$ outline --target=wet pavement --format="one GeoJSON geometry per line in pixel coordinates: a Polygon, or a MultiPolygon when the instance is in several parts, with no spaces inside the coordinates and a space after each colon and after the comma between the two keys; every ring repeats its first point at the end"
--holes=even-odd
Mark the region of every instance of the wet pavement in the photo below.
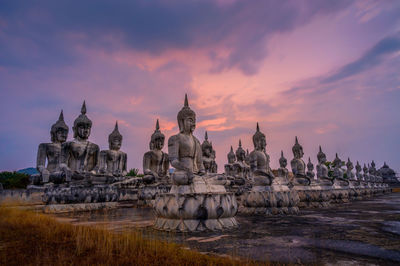
{"type": "Polygon", "coordinates": [[[180,234],[163,233],[151,229],[154,215],[151,209],[120,208],[114,210],[67,214],[57,214],[57,219],[75,224],[94,225],[100,225],[116,231],[137,230],[138,228],[148,236],[181,243],[205,253],[220,254],[248,258],[258,261],[266,261],[284,263],[339,265],[400,265],[400,193],[394,193],[371,199],[347,203],[327,209],[316,209],[306,210],[302,209],[300,214],[295,216],[255,217],[236,217],[241,227],[236,230],[222,233],[180,234]]]}

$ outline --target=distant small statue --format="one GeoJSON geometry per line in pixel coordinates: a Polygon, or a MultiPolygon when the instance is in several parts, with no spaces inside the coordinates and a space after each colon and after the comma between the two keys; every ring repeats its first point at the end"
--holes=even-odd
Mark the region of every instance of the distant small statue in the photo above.
{"type": "Polygon", "coordinates": [[[281,156],[279,160],[280,167],[278,168],[277,175],[274,180],[274,184],[281,185],[288,185],[289,181],[288,176],[289,172],[287,168],[286,169],[287,164],[287,160],[284,156],[283,151],[281,151],[281,156]]]}
{"type": "Polygon", "coordinates": [[[363,175],[364,179],[366,182],[370,182],[370,177],[368,173],[368,169],[369,170],[365,163],[364,164],[363,171],[363,175]]]}
{"type": "Polygon", "coordinates": [[[307,167],[307,171],[306,175],[311,179],[309,180],[314,180],[315,175],[314,170],[314,166],[311,161],[310,156],[308,159],[307,167]]]}
{"type": "Polygon", "coordinates": [[[157,118],[156,126],[155,130],[151,137],[150,146],[150,150],[144,154],[143,161],[143,171],[144,175],[143,180],[144,182],[149,184],[157,181],[160,182],[168,182],[169,176],[169,158],[168,154],[162,151],[164,146],[165,138],[164,134],[161,133],[159,124],[159,120],[157,118]]]}
{"type": "Polygon", "coordinates": [[[32,184],[37,185],[50,182],[57,183],[61,183],[64,181],[64,177],[62,173],[60,168],[61,158],[61,150],[62,144],[66,141],[68,134],[69,129],[64,121],[63,112],[62,110],[56,123],[52,125],[50,132],[51,138],[51,143],[41,143],[38,148],[37,159],[37,169],[39,173],[31,176],[32,184]],[[46,159],[47,161],[47,167],[46,164],[46,159]]]}
{"type": "Polygon", "coordinates": [[[201,146],[202,148],[203,162],[206,173],[217,173],[217,165],[215,161],[215,151],[213,148],[212,143],[208,141],[208,134],[206,130],[205,135],[205,139],[201,146]]]}
{"type": "MultiPolygon", "coordinates": [[[[62,148],[62,163],[60,167],[65,174],[67,183],[73,180],[82,180],[93,181],[93,177],[98,174],[99,168],[99,160],[100,150],[98,145],[88,141],[91,132],[92,122],[86,115],[86,105],[84,100],[81,110],[81,114],[75,119],[73,128],[74,134],[74,140],[63,143],[62,148]]],[[[100,182],[108,182],[104,180],[100,182]]]]}
{"type": "Polygon", "coordinates": [[[364,181],[364,178],[361,172],[362,170],[362,168],[358,161],[357,161],[355,169],[356,169],[356,177],[358,181],[364,181]]]}
{"type": "Polygon", "coordinates": [[[108,140],[109,146],[109,150],[104,150],[100,152],[100,173],[116,177],[118,180],[127,175],[127,153],[120,151],[122,143],[123,138],[118,129],[118,122],[116,122],[115,127],[111,134],[109,134],[108,140]]]}
{"type": "Polygon", "coordinates": [[[310,185],[311,181],[309,177],[306,174],[305,170],[306,166],[302,158],[304,154],[302,146],[299,144],[297,136],[295,138],[295,143],[293,147],[292,146],[292,150],[294,157],[291,161],[291,166],[294,177],[294,180],[295,184],[300,185],[310,185]]]}
{"type": "Polygon", "coordinates": [[[348,179],[353,181],[357,179],[356,178],[355,175],[353,171],[354,167],[352,161],[351,163],[350,158],[348,158],[348,160],[346,164],[347,169],[346,174],[348,179]]]}
{"type": "Polygon", "coordinates": [[[245,162],[246,153],[242,147],[241,140],[239,140],[239,146],[237,150],[236,151],[236,161],[233,165],[234,169],[234,173],[235,177],[246,179],[247,179],[249,171],[250,171],[249,167],[245,162]]]}
{"type": "Polygon", "coordinates": [[[332,162],[333,168],[334,166],[333,172],[334,182],[341,186],[348,186],[349,184],[349,182],[347,178],[344,178],[344,171],[342,168],[342,162],[338,156],[337,152],[335,158],[332,162]]]}
{"type": "Polygon", "coordinates": [[[233,148],[231,145],[230,151],[227,155],[228,163],[224,165],[225,173],[228,176],[234,177],[234,164],[236,160],[236,158],[235,154],[233,150],[233,148]]]}
{"type": "Polygon", "coordinates": [[[270,186],[275,178],[270,167],[270,158],[266,151],[266,139],[265,135],[261,132],[259,128],[259,124],[257,122],[256,132],[253,137],[254,150],[250,154],[250,170],[252,174],[255,186],[270,186]]]}
{"type": "Polygon", "coordinates": [[[329,170],[325,163],[326,163],[327,159],[325,154],[322,150],[321,146],[319,146],[319,151],[317,155],[318,163],[316,167],[317,171],[317,179],[319,183],[323,186],[329,186],[333,185],[333,178],[329,177],[329,170]]]}

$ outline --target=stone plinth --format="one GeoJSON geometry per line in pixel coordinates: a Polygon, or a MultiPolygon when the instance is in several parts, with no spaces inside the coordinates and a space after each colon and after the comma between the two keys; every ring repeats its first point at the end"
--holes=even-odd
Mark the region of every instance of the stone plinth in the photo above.
{"type": "Polygon", "coordinates": [[[64,204],[87,203],[110,202],[118,201],[118,189],[107,184],[101,185],[79,185],[75,184],[73,185],[63,184],[59,185],[49,186],[45,189],[43,197],[43,202],[47,204],[64,204]]]}
{"type": "Polygon", "coordinates": [[[172,185],[170,193],[157,194],[154,207],[156,215],[155,228],[160,230],[180,232],[194,232],[224,230],[236,228],[239,225],[234,217],[238,210],[237,202],[234,193],[230,193],[226,191],[223,185],[213,184],[206,183],[201,177],[195,177],[192,184],[188,185],[172,185]]]}
{"type": "Polygon", "coordinates": [[[239,212],[245,215],[268,215],[291,214],[297,214],[299,211],[298,205],[299,201],[299,196],[295,190],[291,190],[286,186],[254,186],[251,191],[243,194],[242,198],[242,202],[243,206],[240,207],[239,212]]]}
{"type": "Polygon", "coordinates": [[[316,184],[312,184],[308,186],[295,185],[293,188],[298,194],[300,200],[299,205],[298,203],[299,208],[325,208],[330,206],[331,199],[333,194],[332,186],[323,186],[316,184]]]}

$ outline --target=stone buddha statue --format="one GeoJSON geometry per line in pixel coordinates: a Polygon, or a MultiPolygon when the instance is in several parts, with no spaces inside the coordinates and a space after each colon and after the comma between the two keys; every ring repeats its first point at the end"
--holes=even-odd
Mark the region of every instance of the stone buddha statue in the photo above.
{"type": "Polygon", "coordinates": [[[314,180],[315,175],[314,170],[314,166],[311,161],[310,157],[309,156],[307,166],[307,170],[306,175],[311,179],[309,180],[314,180]]]}
{"type": "Polygon", "coordinates": [[[370,177],[371,177],[371,181],[375,182],[377,181],[376,174],[375,162],[373,161],[372,160],[371,165],[368,165],[370,177]]]}
{"type": "Polygon", "coordinates": [[[284,156],[283,151],[281,151],[281,156],[279,160],[280,167],[278,168],[277,175],[274,180],[273,183],[280,185],[287,185],[289,182],[288,176],[289,172],[287,168],[286,169],[287,164],[287,160],[284,156]]]}
{"type": "Polygon", "coordinates": [[[64,121],[63,112],[62,110],[56,123],[52,125],[50,132],[51,138],[51,143],[41,143],[38,148],[37,159],[37,169],[39,173],[31,176],[31,180],[34,185],[39,185],[43,183],[53,182],[54,183],[62,183],[64,178],[60,169],[61,155],[61,150],[62,144],[66,141],[68,134],[69,129],[64,121]],[[47,161],[47,167],[46,164],[46,159],[47,161]]]}
{"type": "Polygon", "coordinates": [[[364,162],[363,173],[364,180],[367,182],[370,182],[370,177],[368,173],[368,168],[364,162]]]}
{"type": "Polygon", "coordinates": [[[306,166],[302,158],[304,154],[302,146],[299,144],[297,136],[295,138],[295,143],[293,147],[292,146],[292,150],[294,157],[291,161],[291,166],[294,177],[294,183],[298,185],[310,185],[311,181],[309,177],[306,174],[305,170],[306,166]]]}
{"type": "Polygon", "coordinates": [[[233,148],[231,145],[230,151],[227,155],[228,162],[229,163],[224,165],[225,173],[227,176],[231,176],[233,177],[235,173],[234,172],[234,168],[233,166],[236,160],[236,158],[235,154],[233,150],[233,148]]]}
{"type": "Polygon", "coordinates": [[[317,179],[319,183],[323,186],[329,186],[333,185],[333,178],[329,177],[328,175],[329,171],[328,168],[325,163],[326,163],[327,159],[325,154],[322,150],[321,146],[319,146],[319,151],[317,155],[318,163],[316,167],[317,171],[317,179]]]}
{"type": "Polygon", "coordinates": [[[364,181],[364,178],[361,172],[362,170],[362,168],[358,161],[357,162],[357,163],[355,167],[356,171],[356,177],[358,181],[364,181]]]}
{"type": "Polygon", "coordinates": [[[200,142],[193,134],[196,124],[196,114],[189,106],[186,94],[183,108],[179,112],[177,116],[179,128],[179,133],[168,138],[168,152],[171,165],[176,170],[171,174],[172,185],[169,192],[156,195],[154,206],[156,217],[154,227],[161,230],[185,232],[197,232],[207,230],[222,230],[237,227],[237,222],[234,217],[237,212],[237,204],[235,196],[232,192],[227,193],[224,186],[227,181],[225,175],[210,174],[205,172],[202,156],[202,151],[200,142]]]}
{"type": "Polygon", "coordinates": [[[240,139],[239,142],[239,146],[237,150],[236,151],[236,162],[233,164],[234,172],[235,177],[240,178],[246,179],[248,178],[248,174],[250,170],[249,166],[245,163],[246,153],[242,147],[242,144],[240,139]]]}
{"type": "Polygon", "coordinates": [[[91,132],[92,122],[86,115],[86,105],[84,100],[81,110],[81,114],[75,119],[73,128],[74,136],[74,140],[66,142],[62,146],[62,163],[60,166],[66,177],[66,181],[69,182],[72,180],[83,180],[92,181],[92,177],[98,173],[99,167],[99,161],[100,151],[98,145],[88,141],[91,132]]]}
{"type": "Polygon", "coordinates": [[[208,141],[208,134],[206,130],[205,135],[205,139],[201,146],[202,149],[203,163],[205,170],[206,173],[217,173],[217,165],[215,161],[215,151],[213,150],[212,143],[208,141]]]}
{"type": "Polygon", "coordinates": [[[109,150],[104,150],[100,152],[100,173],[105,174],[111,176],[117,177],[117,179],[121,179],[122,177],[126,176],[127,172],[127,154],[121,151],[120,150],[122,143],[123,138],[118,129],[118,123],[116,122],[113,132],[109,135],[108,140],[109,146],[109,150]]]}
{"type": "Polygon", "coordinates": [[[180,132],[176,135],[171,136],[168,141],[168,150],[170,162],[175,169],[174,173],[172,175],[172,180],[173,184],[179,186],[192,184],[195,176],[201,176],[205,174],[205,171],[202,158],[202,151],[200,143],[197,138],[193,135],[196,125],[196,116],[194,111],[189,107],[187,95],[185,95],[184,107],[180,111],[177,116],[178,123],[180,132]]]}
{"type": "Polygon", "coordinates": [[[169,158],[168,154],[163,152],[162,150],[164,146],[165,138],[164,134],[161,133],[159,125],[159,120],[157,119],[155,131],[151,136],[150,147],[150,151],[146,152],[143,157],[143,171],[144,175],[143,180],[147,184],[155,182],[168,182],[169,176],[169,158]]]}
{"type": "Polygon", "coordinates": [[[353,181],[357,180],[353,171],[352,171],[354,168],[353,164],[350,160],[350,158],[348,158],[348,160],[346,164],[347,170],[346,172],[347,176],[348,179],[353,181]]]}
{"type": "Polygon", "coordinates": [[[255,186],[271,186],[274,176],[270,167],[270,158],[266,151],[266,139],[265,135],[261,132],[259,128],[259,124],[257,122],[256,132],[253,136],[253,140],[254,150],[250,153],[249,157],[250,161],[250,171],[251,171],[255,186]]]}
{"type": "Polygon", "coordinates": [[[342,162],[337,153],[336,152],[335,158],[332,162],[333,168],[334,166],[333,172],[334,182],[339,185],[342,186],[348,186],[349,184],[348,179],[344,178],[344,171],[342,168],[342,162]]]}
{"type": "Polygon", "coordinates": [[[245,162],[249,167],[250,164],[250,160],[249,151],[250,150],[246,149],[246,153],[245,162]]]}

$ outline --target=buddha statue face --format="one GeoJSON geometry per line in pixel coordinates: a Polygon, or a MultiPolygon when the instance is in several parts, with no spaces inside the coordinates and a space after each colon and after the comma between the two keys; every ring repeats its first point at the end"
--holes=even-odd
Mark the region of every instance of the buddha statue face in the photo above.
{"type": "Polygon", "coordinates": [[[256,138],[253,142],[255,149],[259,151],[264,151],[266,148],[266,140],[265,136],[261,136],[257,138],[256,138]]]}
{"type": "Polygon", "coordinates": [[[114,138],[110,140],[109,145],[110,150],[114,150],[116,151],[120,150],[122,143],[122,139],[118,138],[114,138]]]}
{"type": "Polygon", "coordinates": [[[292,148],[292,151],[295,159],[300,159],[302,158],[304,154],[302,146],[299,143],[297,137],[295,139],[295,144],[292,148]]]}
{"type": "Polygon", "coordinates": [[[347,168],[350,172],[353,168],[354,169],[353,163],[350,161],[348,161],[346,165],[347,168]]]}
{"type": "Polygon", "coordinates": [[[361,166],[357,161],[356,167],[355,167],[357,172],[361,172],[361,166]]]}
{"type": "Polygon", "coordinates": [[[184,119],[183,119],[180,124],[181,126],[181,132],[187,134],[192,134],[194,131],[196,126],[196,122],[194,117],[188,117],[184,119]]]}
{"type": "Polygon", "coordinates": [[[64,143],[67,139],[68,134],[68,130],[64,128],[58,128],[55,133],[53,138],[53,136],[52,135],[52,140],[54,137],[54,142],[60,143],[64,143]]]}
{"type": "Polygon", "coordinates": [[[165,138],[164,137],[160,135],[161,136],[158,136],[153,139],[152,140],[152,145],[153,149],[160,150],[162,150],[164,146],[164,142],[165,138]]]}
{"type": "Polygon", "coordinates": [[[50,133],[51,135],[51,141],[54,143],[63,143],[67,140],[68,132],[69,130],[67,125],[65,124],[63,115],[63,111],[61,111],[58,121],[56,121],[56,123],[52,125],[50,133]]]}
{"type": "Polygon", "coordinates": [[[208,147],[203,150],[203,155],[206,157],[211,157],[212,153],[212,148],[208,147]]]}
{"type": "Polygon", "coordinates": [[[281,168],[286,168],[287,164],[287,159],[284,157],[282,157],[279,159],[279,163],[281,168]]]}
{"type": "Polygon", "coordinates": [[[91,124],[87,123],[80,123],[76,125],[78,126],[73,127],[74,132],[74,136],[79,138],[83,140],[85,140],[89,138],[91,131],[91,124]]]}
{"type": "Polygon", "coordinates": [[[320,145],[319,149],[319,153],[318,151],[317,157],[319,164],[324,164],[327,160],[325,153],[322,152],[322,149],[320,145]]]}
{"type": "Polygon", "coordinates": [[[239,149],[236,153],[236,157],[238,161],[244,161],[246,156],[246,152],[242,149],[240,151],[239,149]]]}

